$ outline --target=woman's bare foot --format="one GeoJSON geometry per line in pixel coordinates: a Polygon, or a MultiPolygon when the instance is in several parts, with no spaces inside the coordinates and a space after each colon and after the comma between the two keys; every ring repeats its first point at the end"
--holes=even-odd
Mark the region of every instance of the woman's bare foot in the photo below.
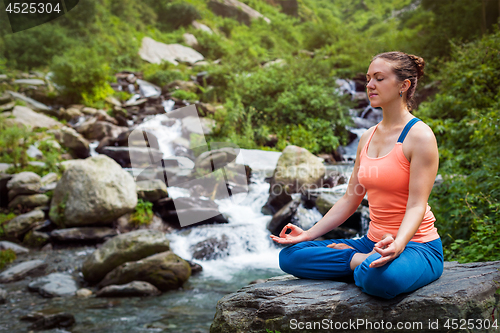
{"type": "MultiPolygon", "coordinates": [[[[368,257],[376,252],[374,248],[371,252],[367,253],[355,253],[351,260],[350,265],[351,270],[354,270],[359,265],[368,257]]],[[[393,234],[387,233],[383,235],[381,239],[382,240],[389,236],[393,236],[391,235],[393,234]]]]}

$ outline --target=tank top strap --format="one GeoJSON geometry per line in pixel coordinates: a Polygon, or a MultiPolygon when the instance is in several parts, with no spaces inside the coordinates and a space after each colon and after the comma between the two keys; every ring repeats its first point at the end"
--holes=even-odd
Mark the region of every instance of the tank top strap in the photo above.
{"type": "Polygon", "coordinates": [[[370,143],[373,136],[380,123],[377,123],[374,129],[370,135],[361,152],[362,154],[363,152],[367,154],[367,148],[369,144],[370,143]]]}
{"type": "Polygon", "coordinates": [[[421,121],[421,119],[414,117],[416,118],[411,119],[405,126],[402,132],[397,141],[398,143],[401,142],[401,143],[403,142],[412,126],[419,121],[421,121]]]}

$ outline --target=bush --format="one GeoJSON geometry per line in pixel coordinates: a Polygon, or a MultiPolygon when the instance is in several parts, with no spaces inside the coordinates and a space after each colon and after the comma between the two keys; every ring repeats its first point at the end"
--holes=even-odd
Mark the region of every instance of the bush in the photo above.
{"type": "Polygon", "coordinates": [[[5,250],[0,250],[0,270],[2,269],[8,264],[12,262],[16,259],[16,255],[14,251],[12,249],[9,249],[5,250]]]}
{"type": "Polygon", "coordinates": [[[0,116],[0,161],[13,164],[14,170],[19,170],[28,165],[28,159],[27,150],[34,140],[32,132],[27,129],[24,125],[18,125],[16,124],[12,125],[8,124],[4,118],[0,116]]]}
{"type": "Polygon", "coordinates": [[[177,29],[182,26],[186,27],[186,26],[190,25],[193,20],[201,19],[201,16],[197,9],[192,5],[188,3],[184,2],[177,2],[165,4],[161,4],[161,2],[159,2],[160,5],[157,12],[158,16],[158,25],[162,30],[167,31],[173,30],[177,29]]]}
{"type": "Polygon", "coordinates": [[[110,68],[104,57],[98,54],[90,48],[86,47],[76,47],[69,50],[62,55],[54,57],[51,69],[53,72],[53,81],[63,89],[63,94],[67,96],[74,102],[83,102],[87,105],[99,108],[104,107],[104,99],[109,95],[113,94],[113,89],[109,86],[108,82],[113,81],[113,77],[110,76],[110,68]]]}
{"type": "Polygon", "coordinates": [[[134,226],[146,225],[150,224],[153,218],[153,213],[152,209],[153,205],[151,202],[142,200],[143,199],[138,199],[138,202],[134,212],[131,216],[130,221],[134,226]]]}

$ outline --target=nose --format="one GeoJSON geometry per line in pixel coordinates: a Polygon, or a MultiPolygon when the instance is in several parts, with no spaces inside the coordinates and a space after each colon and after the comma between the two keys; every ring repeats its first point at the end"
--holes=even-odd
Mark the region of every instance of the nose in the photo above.
{"type": "Polygon", "coordinates": [[[371,79],[367,82],[366,86],[368,90],[369,89],[374,89],[374,83],[373,81],[375,80],[371,79]]]}

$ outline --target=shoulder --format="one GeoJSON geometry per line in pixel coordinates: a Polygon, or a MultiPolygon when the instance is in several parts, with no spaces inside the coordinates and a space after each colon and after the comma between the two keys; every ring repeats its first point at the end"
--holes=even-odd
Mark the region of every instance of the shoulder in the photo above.
{"type": "Polygon", "coordinates": [[[373,132],[375,130],[376,124],[368,129],[361,135],[358,146],[358,149],[360,149],[365,146],[370,136],[373,132]]]}
{"type": "Polygon", "coordinates": [[[409,157],[409,160],[416,156],[425,160],[435,160],[438,156],[438,152],[437,141],[435,136],[431,128],[426,124],[422,121],[417,121],[409,132],[404,142],[407,145],[403,147],[404,154],[409,157]]]}
{"type": "Polygon", "coordinates": [[[407,137],[409,142],[413,145],[436,145],[436,139],[433,131],[427,124],[422,121],[419,121],[414,124],[412,128],[408,133],[407,137]]]}

